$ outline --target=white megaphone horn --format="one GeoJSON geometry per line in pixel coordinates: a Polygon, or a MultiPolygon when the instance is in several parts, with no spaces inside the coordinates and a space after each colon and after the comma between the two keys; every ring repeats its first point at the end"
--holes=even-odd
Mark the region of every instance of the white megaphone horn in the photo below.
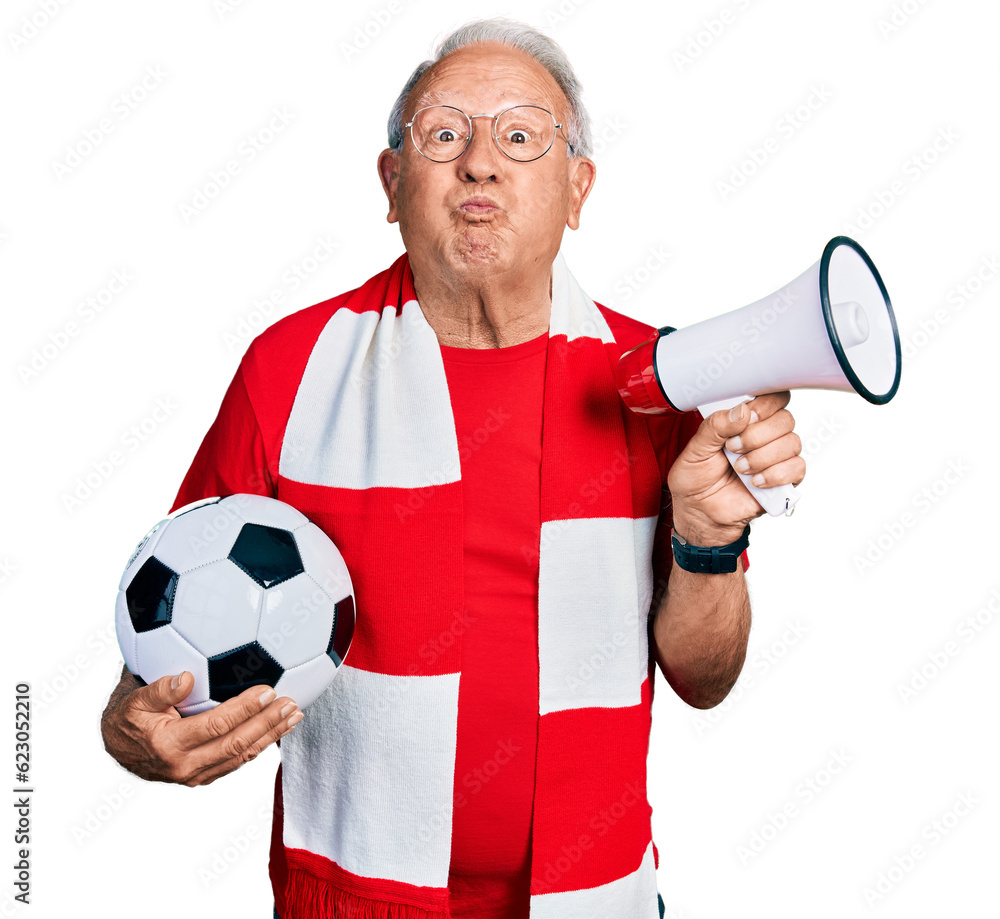
{"type": "MultiPolygon", "coordinates": [[[[874,404],[884,404],[895,396],[901,375],[901,348],[894,314],[884,283],[869,256],[856,241],[841,235],[828,241],[819,261],[782,289],[754,303],[678,331],[668,326],[657,330],[649,340],[620,356],[616,378],[623,401],[635,412],[654,414],[699,410],[703,416],[732,407],[764,393],[801,388],[855,392],[874,404]]],[[[761,507],[773,515],[790,514],[798,499],[798,490],[792,485],[758,488],[750,484],[750,475],[739,476],[761,507]]],[[[731,464],[740,457],[726,450],[731,464]]]]}

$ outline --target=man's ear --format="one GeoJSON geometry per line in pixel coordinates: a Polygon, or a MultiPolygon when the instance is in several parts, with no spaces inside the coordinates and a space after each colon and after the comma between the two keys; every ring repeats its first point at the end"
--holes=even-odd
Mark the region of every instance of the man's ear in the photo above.
{"type": "Polygon", "coordinates": [[[596,165],[588,158],[580,156],[572,159],[569,166],[570,174],[569,180],[570,186],[569,204],[566,225],[573,230],[579,229],[580,221],[580,215],[583,205],[591,190],[596,178],[596,165]]]}
{"type": "Polygon", "coordinates": [[[399,154],[390,147],[381,152],[378,158],[378,169],[381,182],[389,203],[389,209],[386,220],[390,223],[398,222],[397,203],[397,196],[399,177],[399,154]]]}

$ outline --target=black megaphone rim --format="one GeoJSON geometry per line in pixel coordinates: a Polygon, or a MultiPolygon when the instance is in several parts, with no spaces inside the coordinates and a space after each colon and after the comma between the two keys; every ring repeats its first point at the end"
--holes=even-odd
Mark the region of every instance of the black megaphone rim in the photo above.
{"type": "Polygon", "coordinates": [[[885,404],[893,398],[897,391],[901,376],[901,345],[896,321],[889,296],[883,281],[872,260],[861,246],[854,240],[845,236],[836,236],[825,245],[820,264],[819,284],[823,314],[831,344],[843,372],[858,394],[874,404],[885,404]],[[835,326],[829,294],[828,278],[830,261],[833,253],[838,247],[845,245],[855,250],[864,261],[877,283],[885,304],[893,332],[896,364],[893,382],[888,391],[883,394],[873,393],[864,385],[853,369],[841,342],[835,326]]]}

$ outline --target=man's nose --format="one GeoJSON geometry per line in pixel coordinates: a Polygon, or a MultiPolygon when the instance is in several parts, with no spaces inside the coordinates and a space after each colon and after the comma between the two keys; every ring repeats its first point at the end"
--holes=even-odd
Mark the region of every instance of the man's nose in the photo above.
{"type": "Polygon", "coordinates": [[[504,157],[497,145],[493,136],[493,115],[471,115],[470,120],[473,126],[469,144],[458,161],[462,177],[474,182],[497,181],[503,167],[502,161],[504,157]]]}

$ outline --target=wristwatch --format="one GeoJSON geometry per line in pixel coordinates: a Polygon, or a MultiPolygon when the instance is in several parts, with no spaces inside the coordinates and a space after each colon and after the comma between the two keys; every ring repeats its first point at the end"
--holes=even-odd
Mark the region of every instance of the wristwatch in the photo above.
{"type": "Polygon", "coordinates": [[[731,573],[736,571],[738,557],[748,548],[750,528],[748,523],[739,538],[728,545],[709,547],[696,546],[688,543],[673,530],[671,540],[674,559],[682,569],[695,573],[731,573]]]}

